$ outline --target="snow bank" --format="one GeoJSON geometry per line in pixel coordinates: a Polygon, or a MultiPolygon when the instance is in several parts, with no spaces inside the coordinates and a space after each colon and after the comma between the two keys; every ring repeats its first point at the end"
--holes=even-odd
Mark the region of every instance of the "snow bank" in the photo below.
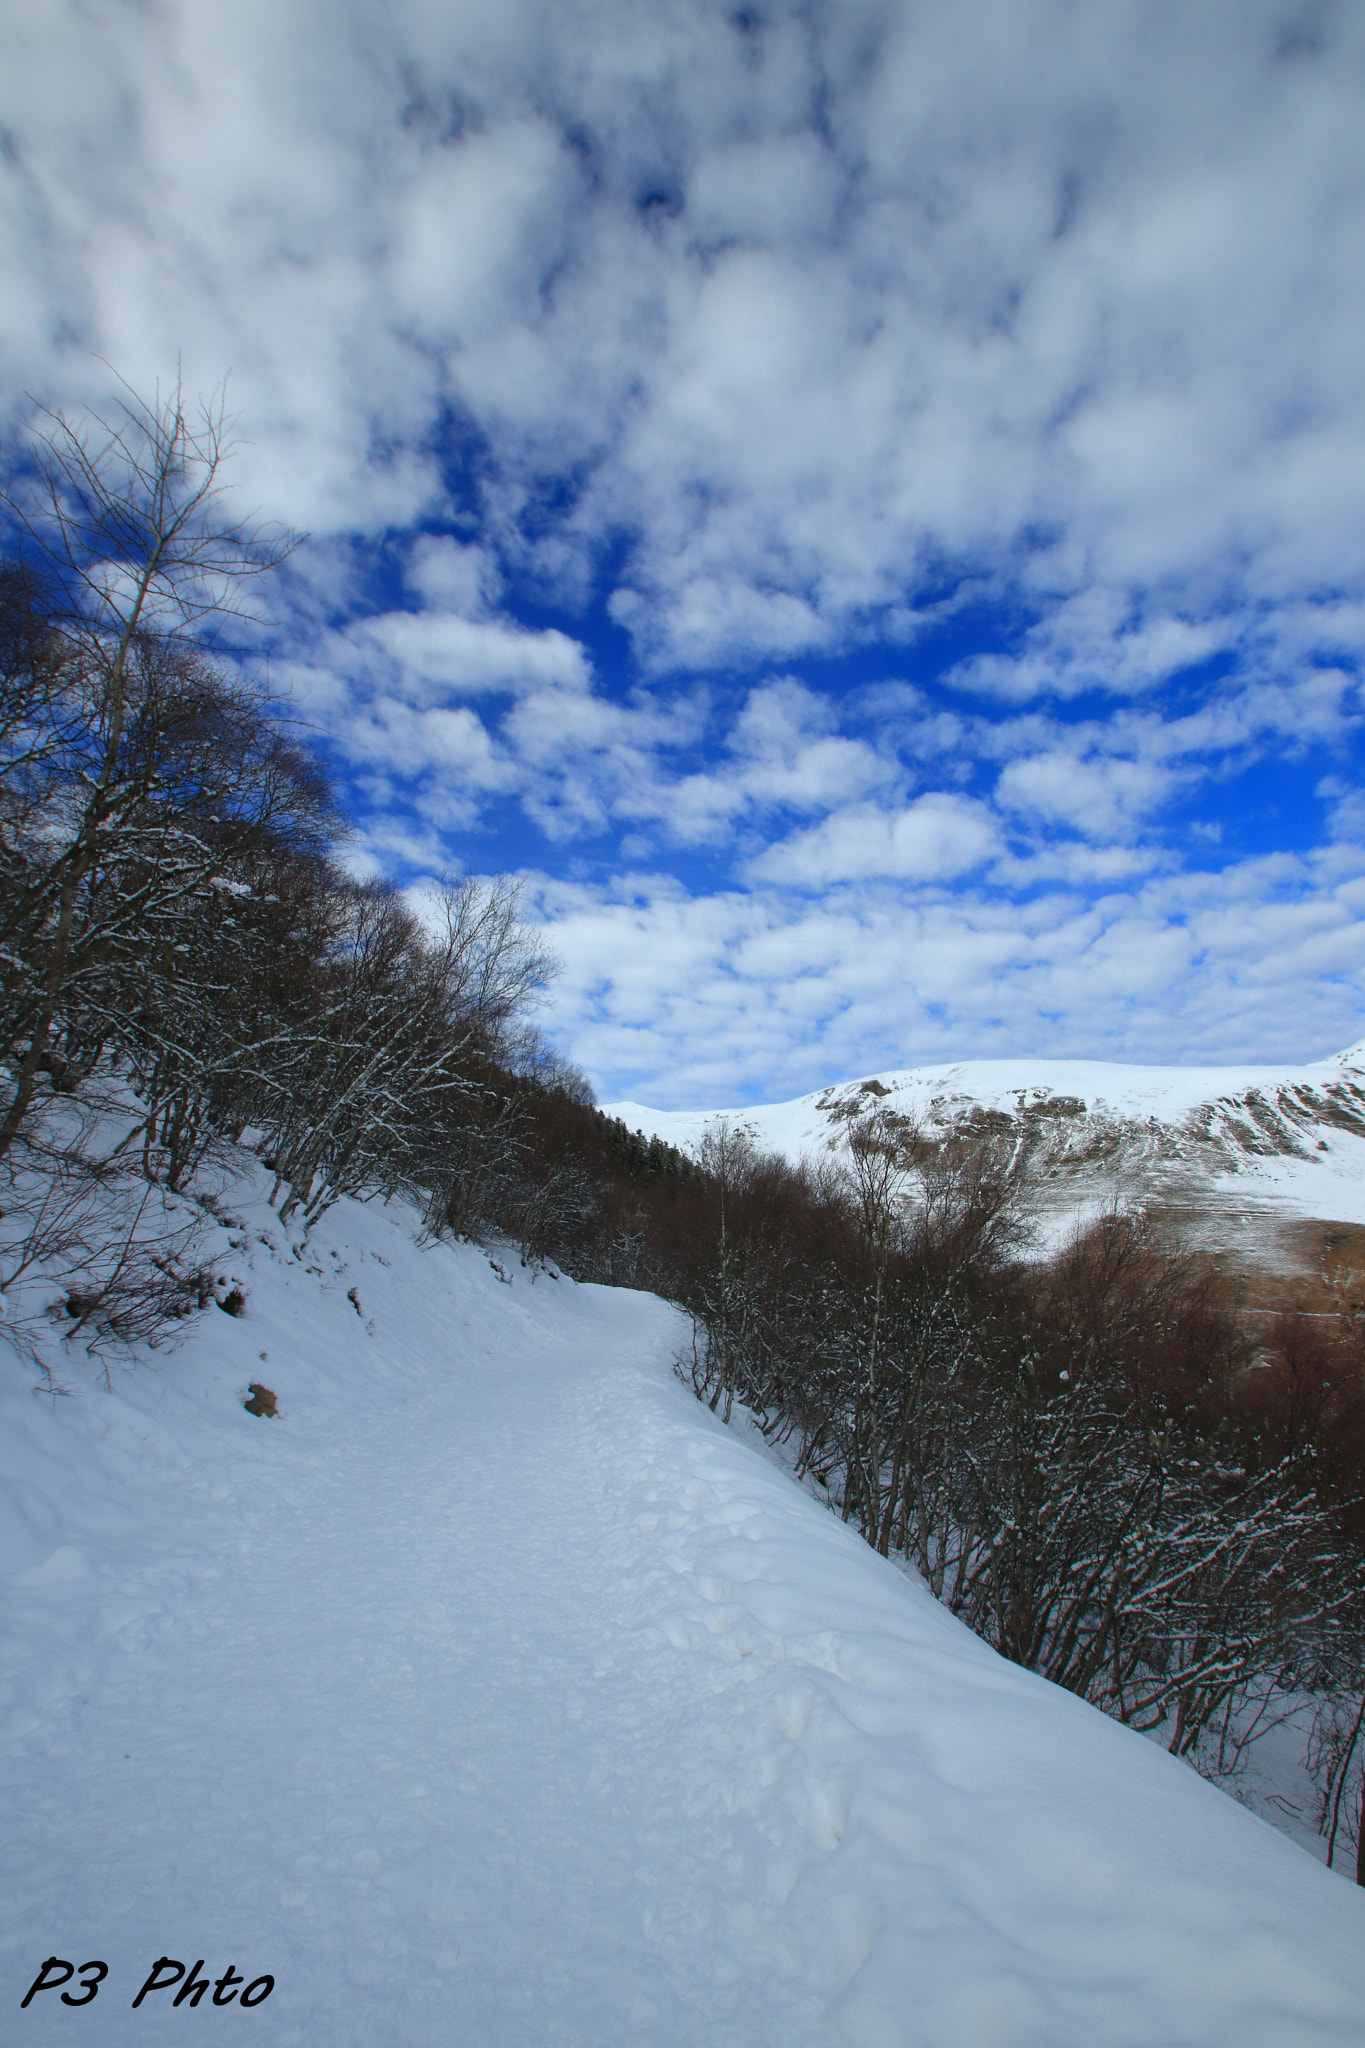
{"type": "Polygon", "coordinates": [[[7,2041],[138,2043],[197,2027],[162,1991],[130,2003],[159,1956],[276,1979],[268,2000],[223,2029],[267,2043],[714,2048],[825,2042],[868,2048],[1271,2047],[1365,2041],[1365,1896],[1146,1742],[1000,1659],[695,1403],[669,1372],[680,1328],[658,1300],[495,1267],[473,1248],[415,1248],[406,1215],[342,1204],[297,1257],[260,1201],[216,1239],[221,1272],[249,1297],[241,1319],[211,1311],[184,1350],[111,1375],[70,1362],[67,1397],[39,1398],[17,1362],[0,1364],[4,1651],[0,1713],[0,1999],[7,2041]],[[44,1957],[107,1961],[94,2019],[74,2017],[53,1991],[18,2005],[44,1957]],[[279,1394],[278,1421],[242,1411],[251,1379],[279,1394]]]}

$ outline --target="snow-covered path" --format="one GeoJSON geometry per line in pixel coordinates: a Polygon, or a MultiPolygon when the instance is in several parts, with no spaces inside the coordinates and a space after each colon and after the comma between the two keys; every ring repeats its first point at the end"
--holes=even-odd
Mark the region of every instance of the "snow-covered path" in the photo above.
{"type": "Polygon", "coordinates": [[[272,2043],[711,2048],[827,2041],[877,2048],[1164,2048],[1365,2042],[1365,1897],[1144,1742],[995,1657],[694,1402],[667,1372],[680,1335],[672,1313],[651,1298],[495,1273],[473,1250],[417,1252],[397,1219],[346,1205],[300,1261],[244,1232],[222,1252],[251,1295],[245,1319],[213,1315],[185,1352],[46,1407],[5,1367],[7,1721],[0,1712],[0,1997],[7,2041],[138,2042],[205,2025],[167,1991],[130,2003],[158,1956],[277,1979],[266,2003],[211,2026],[272,2043]],[[17,2008],[45,1956],[110,1965],[95,2005],[73,2012],[51,1991],[17,2008]],[[278,1422],[243,1415],[245,1380],[261,1376],[282,1396],[278,1422]]]}

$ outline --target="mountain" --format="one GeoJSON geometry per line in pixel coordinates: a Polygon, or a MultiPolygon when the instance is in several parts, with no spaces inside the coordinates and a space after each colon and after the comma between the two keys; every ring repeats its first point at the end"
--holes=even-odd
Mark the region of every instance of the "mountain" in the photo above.
{"type": "Polygon", "coordinates": [[[1365,1045],[1364,1041],[1333,1057],[1300,1066],[1148,1067],[1075,1060],[970,1061],[891,1071],[832,1086],[785,1103],[723,1111],[658,1111],[628,1100],[604,1105],[607,1114],[683,1148],[694,1147],[710,1124],[723,1117],[750,1130],[760,1144],[795,1159],[838,1148],[849,1111],[878,1105],[905,1117],[931,1137],[974,1131],[1026,1145],[1030,1161],[1028,1197],[1041,1249],[1114,1200],[1144,1207],[1199,1244],[1236,1258],[1308,1271],[1357,1248],[1355,1230],[1365,1225],[1365,1045]]]}
{"type": "Polygon", "coordinates": [[[219,1294],[179,1349],[106,1362],[52,1341],[60,1398],[11,1350],[0,1348],[0,1987],[13,2042],[65,2042],[74,2030],[57,1984],[19,2005],[47,1959],[108,1966],[85,2036],[117,2048],[168,2027],[176,1993],[233,1972],[258,2009],[239,2032],[280,2047],[467,2044],[472,2048],[815,2048],[1133,2048],[1345,2048],[1360,2041],[1365,1998],[1365,1894],[1151,1743],[996,1654],[806,1493],[741,1429],[725,1429],[672,1374],[684,1320],[653,1296],[574,1283],[469,1245],[419,1244],[414,1210],[343,1200],[306,1237],[282,1227],[249,1160],[204,1239],[219,1294]]]}

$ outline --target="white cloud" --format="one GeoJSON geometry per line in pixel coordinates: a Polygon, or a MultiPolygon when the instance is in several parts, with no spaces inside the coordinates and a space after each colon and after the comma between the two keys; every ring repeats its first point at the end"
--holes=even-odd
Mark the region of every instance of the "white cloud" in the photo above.
{"type": "MultiPolygon", "coordinates": [[[[1005,891],[1026,891],[1048,882],[1088,891],[1179,867],[1179,861],[1171,849],[1150,845],[1105,844],[1069,839],[1046,842],[1023,853],[1006,853],[992,864],[987,880],[1005,891]]],[[[1196,835],[1217,838],[1218,834],[1201,834],[1198,826],[1190,828],[1196,835]]]]}
{"type": "MultiPolygon", "coordinates": [[[[513,759],[472,708],[450,705],[450,698],[527,698],[536,706],[525,729],[547,743],[588,701],[593,676],[583,646],[557,630],[530,632],[505,619],[465,619],[444,610],[381,613],[334,631],[301,635],[300,657],[280,665],[276,678],[302,709],[325,719],[343,753],[353,762],[379,765],[397,775],[455,774],[471,792],[507,791],[520,786],[513,759]]],[[[414,575],[449,594],[460,584],[472,586],[475,598],[493,586],[476,549],[428,551],[420,557],[414,575]]]]}
{"type": "Polygon", "coordinates": [[[661,754],[695,729],[695,708],[685,702],[667,707],[648,702],[619,706],[599,696],[573,696],[560,692],[524,697],[508,714],[503,728],[507,743],[523,766],[523,800],[529,813],[552,840],[568,838],[583,830],[600,831],[615,817],[639,822],[663,815],[669,795],[661,754]]]}
{"type": "Polygon", "coordinates": [[[1329,833],[1333,840],[1358,847],[1365,846],[1365,791],[1336,775],[1322,778],[1316,792],[1327,804],[1329,833]]]}
{"type": "Polygon", "coordinates": [[[1019,656],[979,655],[964,660],[949,671],[948,682],[1015,701],[1046,695],[1066,698],[1095,688],[1124,696],[1149,692],[1180,670],[1196,667],[1236,639],[1236,626],[1227,619],[1207,619],[1197,623],[1169,615],[1137,616],[1126,593],[1110,588],[1092,587],[1063,602],[1027,634],[1023,651],[1019,656]]]}
{"type": "Polygon", "coordinates": [[[345,632],[347,665],[362,673],[394,673],[407,693],[420,700],[448,692],[479,695],[492,692],[517,694],[551,688],[580,693],[590,686],[590,668],[584,647],[558,630],[529,632],[508,621],[464,619],[450,613],[430,611],[387,613],[356,623],[345,632]]]}
{"type": "Polygon", "coordinates": [[[992,859],[1004,849],[998,825],[984,804],[946,793],[929,793],[900,811],[888,812],[871,805],[852,806],[835,813],[816,827],[776,843],[747,864],[751,879],[820,890],[831,883],[877,876],[919,880],[942,880],[962,875],[992,859]]]}
{"type": "Polygon", "coordinates": [[[511,317],[533,318],[544,270],[562,254],[568,208],[579,195],[580,174],[559,133],[544,119],[514,119],[466,138],[460,146],[427,151],[411,162],[394,187],[397,235],[386,271],[398,311],[426,341],[449,346],[491,333],[502,336],[511,317]]]}
{"type": "Polygon", "coordinates": [[[760,246],[789,245],[830,240],[835,230],[844,174],[826,143],[811,132],[782,134],[719,145],[702,154],[687,184],[686,219],[689,230],[703,247],[739,240],[760,246]]]}
{"type": "Polygon", "coordinates": [[[653,660],[723,662],[833,645],[951,561],[1023,575],[1045,609],[1087,590],[1155,594],[1115,655],[1073,633],[1069,673],[1138,688],[1210,643],[1252,593],[1302,599],[1359,587],[1365,423],[1357,343],[1365,302],[1356,256],[1365,223],[1365,138],[1358,117],[1365,30],[1353,10],[1331,9],[1287,58],[1276,0],[1153,16],[1136,0],[1075,12],[992,0],[966,13],[886,2],[823,16],[780,6],[744,35],[703,0],[646,14],[622,0],[433,9],[425,0],[231,9],[88,10],[68,0],[14,23],[0,95],[7,133],[4,388],[77,396],[103,381],[94,349],[146,386],[183,352],[190,384],[212,384],[228,364],[251,428],[250,487],[271,512],[321,531],[402,522],[441,496],[430,438],[453,408],[478,434],[489,515],[552,580],[582,576],[584,549],[625,530],[635,540],[617,609],[653,660]],[[558,515],[519,526],[547,476],[573,476],[558,515]]]}
{"type": "Polygon", "coordinates": [[[1058,749],[1023,757],[1009,763],[998,778],[997,799],[1005,807],[1054,824],[1066,825],[1097,841],[1120,840],[1130,835],[1139,821],[1169,798],[1176,780],[1171,771],[1150,761],[1117,757],[1081,758],[1075,751],[1058,749]]]}
{"type": "Polygon", "coordinates": [[[741,827],[781,811],[811,814],[903,779],[903,771],[864,740],[839,735],[829,702],[789,678],[778,678],[750,690],[728,731],[708,729],[707,705],[701,696],[643,694],[626,705],[595,695],[525,696],[503,720],[503,738],[527,771],[526,802],[539,822],[558,839],[578,829],[600,830],[611,821],[653,826],[668,841],[681,846],[726,845],[741,827]],[[671,757],[709,737],[714,742],[715,766],[681,773],[671,757]]]}
{"type": "Polygon", "coordinates": [[[668,877],[637,874],[604,888],[534,876],[532,900],[564,965],[555,1025],[607,1097],[627,1094],[662,1107],[780,1099],[835,1079],[931,1060],[1035,1054],[1200,1062],[1319,1058],[1358,1038],[1365,956],[1365,864],[1357,847],[1349,857],[1242,862],[1220,873],[1161,876],[1113,886],[1097,901],[1065,885],[1018,905],[979,893],[905,890],[867,882],[829,890],[818,903],[760,889],[691,897],[668,877]]]}
{"type": "Polygon", "coordinates": [[[481,721],[467,707],[417,709],[392,698],[380,698],[344,719],[339,728],[341,742],[352,763],[373,764],[398,775],[409,776],[434,770],[455,771],[463,783],[478,790],[505,790],[516,780],[505,756],[500,760],[481,721]]]}
{"type": "Polygon", "coordinates": [[[502,592],[502,577],[495,557],[485,545],[458,542],[451,536],[422,535],[411,549],[404,577],[411,589],[429,605],[444,613],[456,613],[469,620],[485,616],[502,592]]]}

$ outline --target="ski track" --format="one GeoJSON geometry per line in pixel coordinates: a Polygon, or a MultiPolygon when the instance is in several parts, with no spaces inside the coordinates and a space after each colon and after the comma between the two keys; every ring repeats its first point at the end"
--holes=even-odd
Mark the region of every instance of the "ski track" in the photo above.
{"type": "Polygon", "coordinates": [[[250,1245],[218,1243],[252,1297],[243,1320],[211,1314],[181,1353],[112,1374],[70,1371],[71,1400],[35,1401],[29,1372],[3,1367],[4,1663],[0,1670],[0,1999],[7,2041],[147,2042],[205,2024],[162,1992],[135,2013],[131,1998],[158,1955],[276,1976],[274,1995],[220,2030],[270,2043],[716,2048],[825,2042],[868,2048],[1285,2048],[1365,2042],[1365,1897],[1144,1741],[997,1657],[699,1405],[668,1371],[682,1328],[662,1302],[514,1270],[507,1286],[472,1248],[416,1250],[405,1216],[342,1204],[299,1260],[261,1244],[276,1219],[255,1202],[250,1245]],[[92,2014],[44,1994],[23,2014],[17,2004],[45,1955],[111,1964],[92,2014]],[[246,1380],[260,1376],[281,1395],[278,1422],[242,1414],[246,1380]]]}

